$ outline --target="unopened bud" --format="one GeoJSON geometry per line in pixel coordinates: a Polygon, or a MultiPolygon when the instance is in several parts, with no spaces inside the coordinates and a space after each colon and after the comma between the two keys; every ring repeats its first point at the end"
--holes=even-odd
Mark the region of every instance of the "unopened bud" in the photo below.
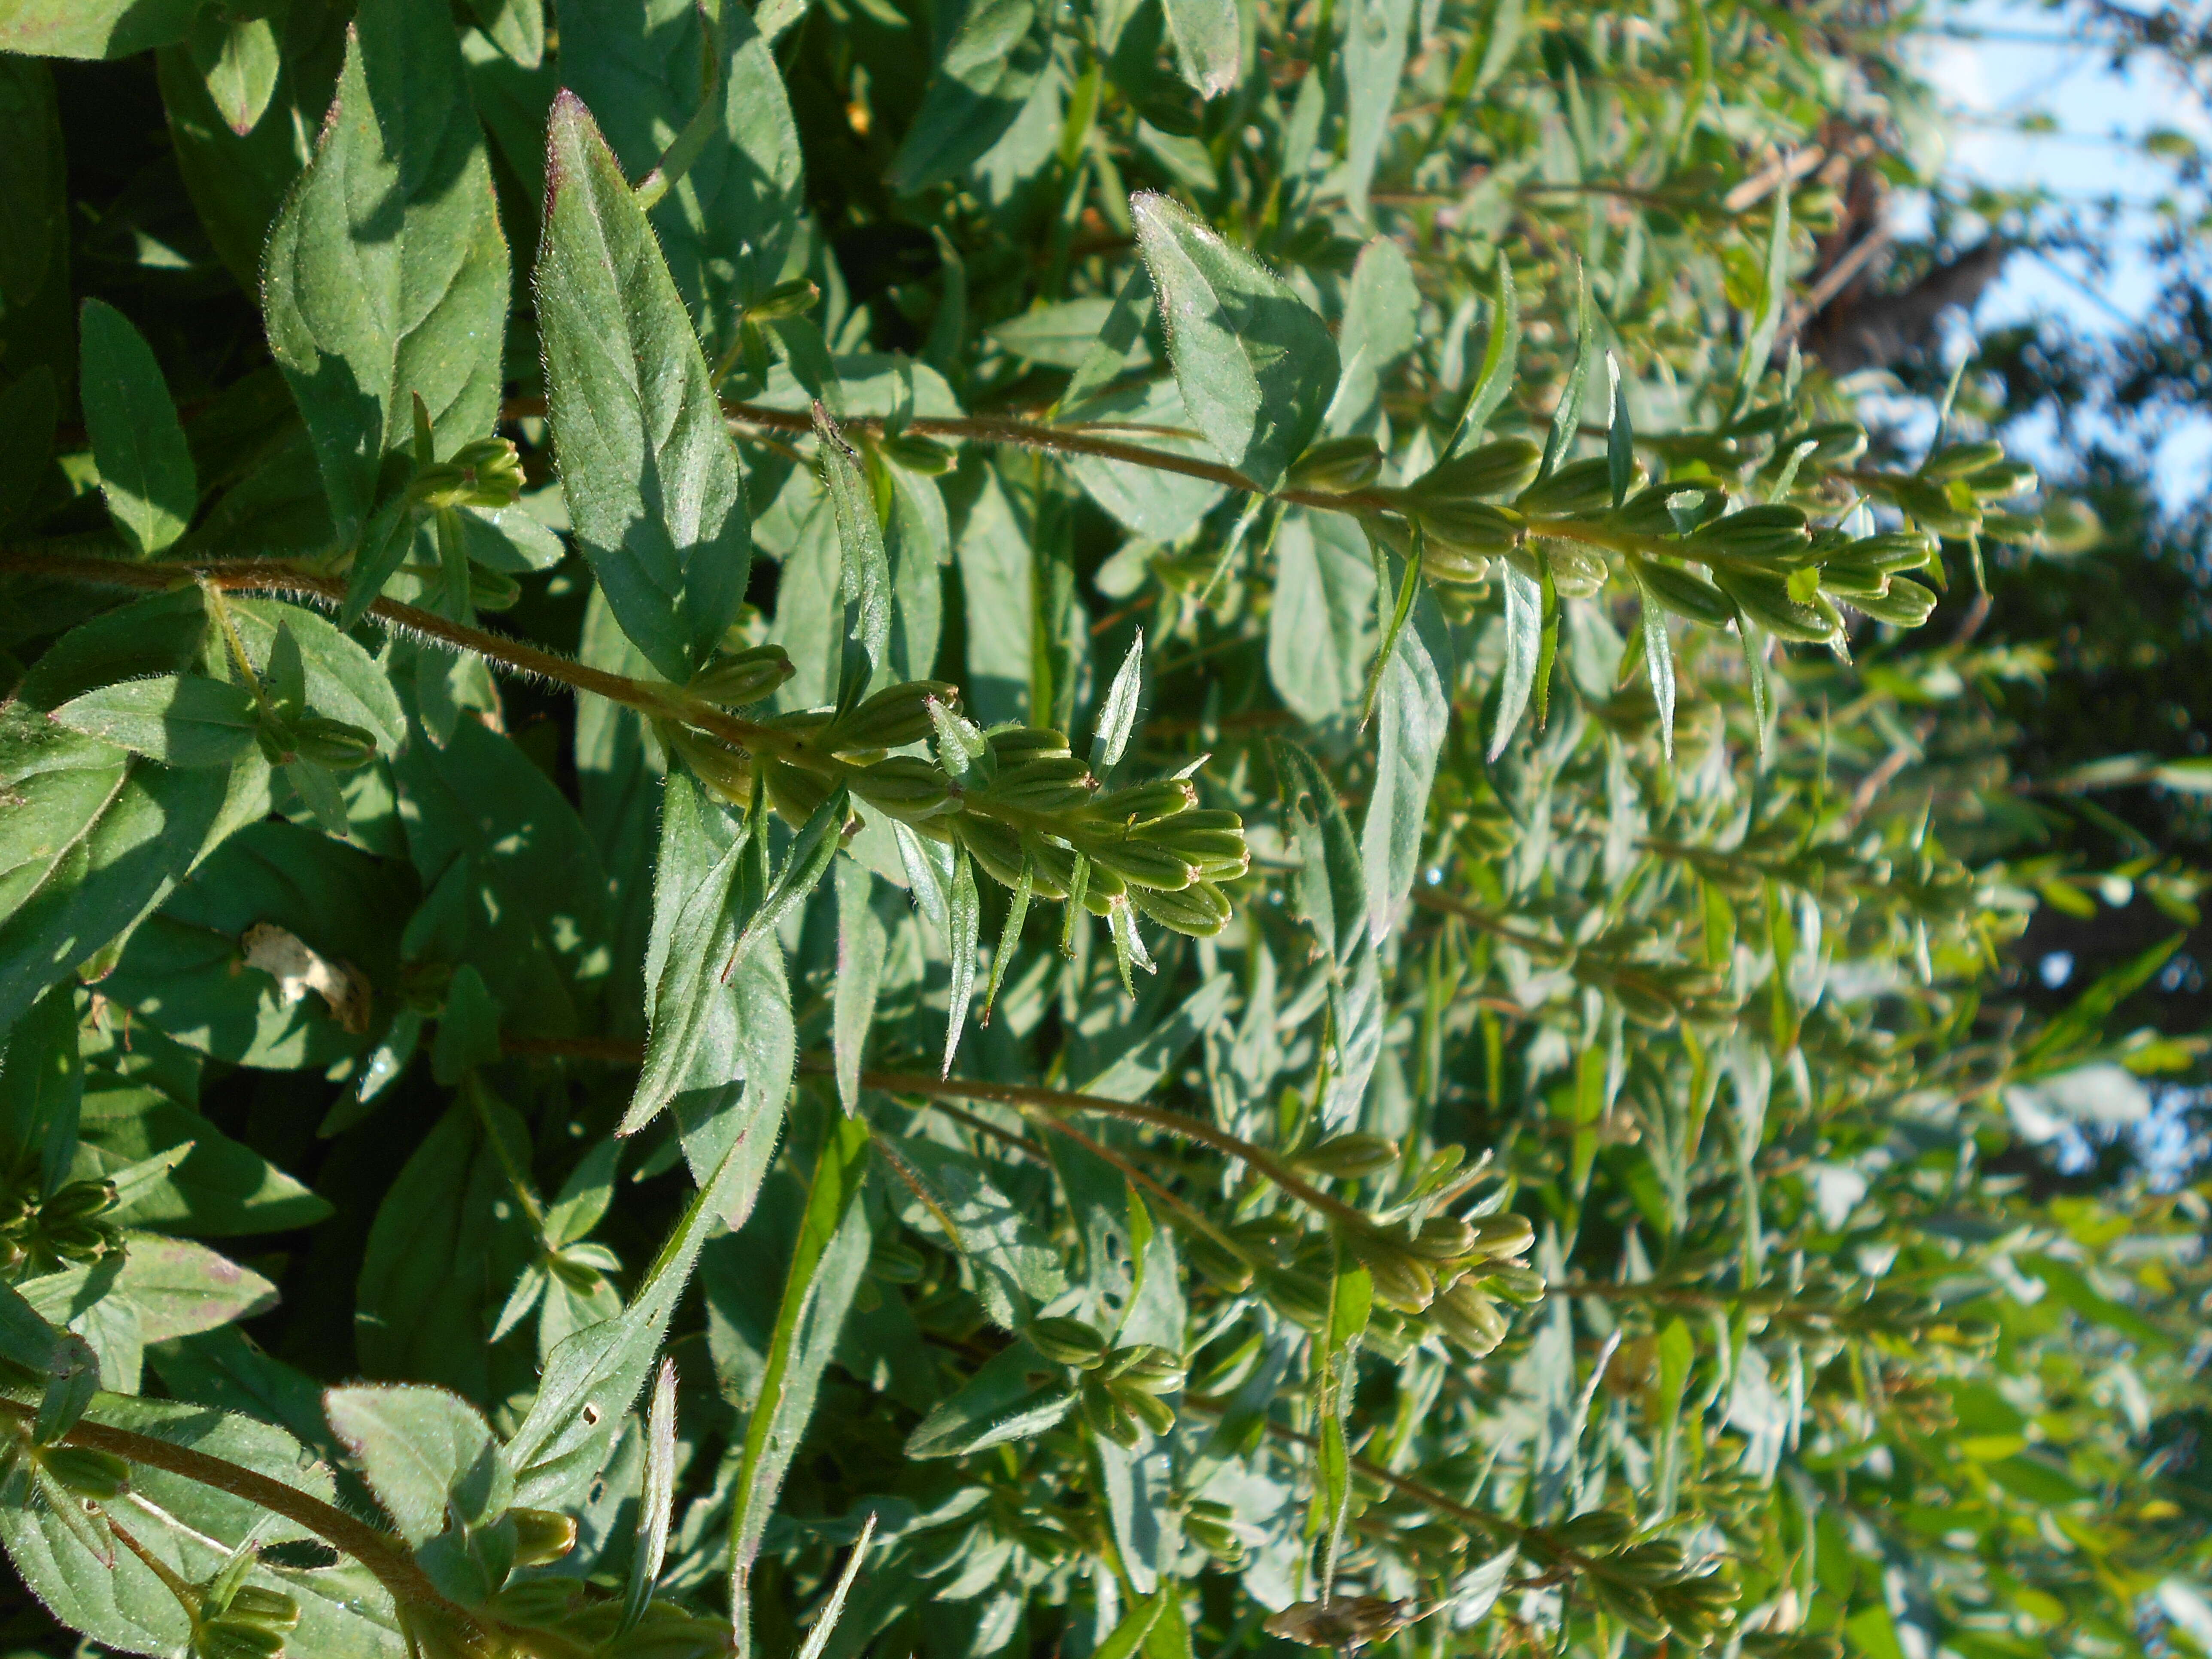
{"type": "Polygon", "coordinates": [[[115,1208],[118,1201],[118,1191],[110,1181],[87,1180],[68,1183],[44,1202],[40,1210],[41,1225],[50,1226],[89,1219],[115,1208]]]}
{"type": "Polygon", "coordinates": [[[1931,453],[1918,469],[1921,477],[1942,482],[1967,477],[2002,462],[2005,458],[2002,443],[1992,440],[1949,445],[1931,453]]]}
{"type": "Polygon", "coordinates": [[[1525,437],[1509,437],[1485,444],[1464,454],[1439,463],[1407,488],[1407,495],[1424,505],[1437,501],[1508,498],[1525,489],[1535,477],[1541,463],[1542,448],[1525,437]]]}
{"type": "Polygon", "coordinates": [[[722,708],[741,708],[768,697],[796,671],[781,646],[768,645],[726,654],[720,653],[684,687],[690,695],[722,708]]]}
{"type": "Polygon", "coordinates": [[[1937,596],[1932,590],[1915,581],[1898,577],[1891,581],[1887,592],[1881,596],[1851,599],[1850,604],[1875,620],[1902,628],[1916,628],[1923,624],[1936,606],[1937,596]]]}
{"type": "Polygon", "coordinates": [[[893,756],[848,773],[846,779],[854,796],[905,820],[915,820],[948,810],[957,811],[959,804],[948,781],[933,762],[913,757],[893,756]]]}
{"type": "Polygon", "coordinates": [[[1025,1333],[1033,1346],[1056,1364],[1091,1370],[1098,1367],[1105,1355],[1107,1338],[1089,1322],[1070,1317],[1049,1317],[1033,1321],[1025,1333]]]}
{"type": "Polygon", "coordinates": [[[1808,547],[1811,540],[1806,516],[1801,510],[1780,503],[1749,507],[1716,520],[1698,532],[1694,542],[1699,555],[1750,563],[1782,562],[1808,547]]]}
{"type": "Polygon", "coordinates": [[[819,298],[819,290],[811,280],[797,278],[774,285],[752,301],[744,307],[744,319],[753,323],[781,320],[804,315],[813,308],[819,298]]]}
{"type": "Polygon", "coordinates": [[[754,772],[751,758],[704,734],[671,720],[657,720],[653,725],[665,748],[682,759],[707,789],[725,802],[738,805],[749,805],[753,795],[754,772]]]}
{"type": "Polygon", "coordinates": [[[1193,864],[1157,842],[1101,838],[1079,843],[1096,866],[1121,875],[1131,886],[1172,892],[1190,886],[1198,878],[1198,871],[1193,864]]]}
{"type": "Polygon", "coordinates": [[[1832,467],[1844,465],[1863,455],[1869,439],[1866,428],[1854,421],[1814,424],[1781,441],[1777,447],[1778,455],[1785,459],[1808,442],[1814,446],[1802,465],[1832,467]]]}
{"type": "Polygon", "coordinates": [[[1379,475],[1383,457],[1372,439],[1358,436],[1346,436],[1322,441],[1310,447],[1289,471],[1288,482],[1292,487],[1332,494],[1343,494],[1365,488],[1379,475]]]}
{"type": "Polygon", "coordinates": [[[1291,1161],[1295,1169],[1323,1176],[1350,1179],[1363,1178],[1394,1166],[1401,1156],[1397,1144],[1388,1137],[1365,1133],[1348,1133],[1330,1137],[1294,1155],[1291,1161]]]}
{"type": "Polygon", "coordinates": [[[1230,920],[1232,909],[1225,896],[1212,882],[1201,880],[1178,890],[1133,886],[1129,892],[1130,902],[1147,918],[1177,933],[1194,938],[1211,938],[1221,933],[1230,920]]]}
{"type": "Polygon", "coordinates": [[[288,1632],[297,1626],[301,1614],[297,1602],[288,1593],[244,1583],[235,1587],[220,1616],[223,1621],[256,1624],[277,1632],[288,1632]]]}
{"type": "Polygon", "coordinates": [[[875,447],[886,460],[910,473],[934,477],[951,472],[957,465],[957,453],[951,447],[926,436],[905,434],[878,437],[875,447]]]}
{"type": "MultiPolygon", "coordinates": [[[[1519,511],[1530,515],[1569,516],[1600,512],[1610,507],[1613,500],[1609,462],[1605,457],[1593,457],[1561,466],[1548,477],[1537,481],[1517,497],[1514,504],[1519,511]]],[[[1642,487],[1640,465],[1631,485],[1632,490],[1642,487]]]]}
{"type": "Polygon", "coordinates": [[[514,443],[506,438],[494,437],[474,441],[463,446],[449,459],[419,467],[407,490],[410,500],[428,510],[472,506],[496,510],[513,505],[520,494],[526,478],[514,443]]]}
{"type": "Polygon", "coordinates": [[[1091,800],[1085,817],[1103,823],[1113,823],[1132,830],[1150,826],[1187,813],[1197,805],[1197,789],[1186,779],[1164,779],[1102,793],[1091,800]]]}
{"type": "Polygon", "coordinates": [[[925,680],[891,686],[871,696],[835,722],[819,740],[823,747],[836,752],[899,748],[930,736],[933,729],[930,704],[957,705],[959,689],[947,683],[925,680]]]}
{"type": "Polygon", "coordinates": [[[1707,626],[1722,627],[1733,619],[1735,611],[1725,595],[1705,577],[1680,568],[1630,555],[1628,565],[1647,597],[1670,612],[1707,626]]]}
{"type": "Polygon", "coordinates": [[[577,1523],[572,1516],[547,1510],[525,1507],[509,1510],[507,1518],[514,1524],[515,1534],[515,1560],[518,1566],[538,1566],[562,1559],[574,1549],[578,1535],[577,1523]]]}
{"type": "Polygon", "coordinates": [[[1838,633],[1841,623],[1832,605],[1816,594],[1809,603],[1792,596],[1787,579],[1771,572],[1723,568],[1716,570],[1717,583],[1734,599],[1743,615],[1782,639],[1812,643],[1826,643],[1838,633]]]}
{"type": "Polygon", "coordinates": [[[872,1246],[866,1271],[871,1277],[886,1284],[908,1285],[920,1281],[927,1269],[927,1262],[919,1251],[897,1241],[879,1241],[872,1246]]]}
{"type": "Polygon", "coordinates": [[[1977,500],[1987,501],[2002,500],[2029,493],[2036,489],[2039,481],[2036,469],[2027,462],[2011,459],[1969,474],[1964,482],[1977,500]]]}
{"type": "Polygon", "coordinates": [[[374,736],[362,728],[328,717],[309,715],[290,722],[293,750],[301,759],[336,770],[349,770],[365,765],[377,757],[378,747],[374,736]]]}

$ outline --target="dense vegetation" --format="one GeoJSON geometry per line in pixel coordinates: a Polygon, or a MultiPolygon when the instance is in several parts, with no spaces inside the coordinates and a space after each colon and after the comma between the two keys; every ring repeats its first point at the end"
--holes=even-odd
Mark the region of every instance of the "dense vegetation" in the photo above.
{"type": "Polygon", "coordinates": [[[1984,374],[1899,362],[1935,427],[1867,430],[1859,399],[1918,286],[1869,291],[1865,203],[1927,171],[1933,107],[1886,12],[1682,0],[1626,11],[1516,0],[1081,1],[0,0],[0,1538],[21,1581],[0,1643],[221,1659],[755,1655],[1189,1659],[1319,1646],[1445,1653],[2097,1659],[2212,1649],[2202,1192],[2182,1160],[2097,1156],[2207,1059],[2185,1018],[2200,882],[2183,860],[2212,767],[2160,739],[2154,662],[2201,659],[2202,572],[2182,535],[2139,533],[2140,478],[2085,468],[2080,499],[2047,488],[1992,434],[2045,395],[2023,341],[1984,374]],[[2076,973],[2051,919],[2110,924],[2076,973]]]}

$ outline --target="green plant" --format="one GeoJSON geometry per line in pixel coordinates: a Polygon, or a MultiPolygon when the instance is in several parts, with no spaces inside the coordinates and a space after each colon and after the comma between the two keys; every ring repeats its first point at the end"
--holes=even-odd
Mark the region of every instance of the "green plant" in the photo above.
{"type": "Polygon", "coordinates": [[[2158,954],[2041,1021],[1984,995],[2030,899],[1948,854],[1929,802],[1885,798],[1867,737],[1972,651],[1897,649],[1995,541],[2046,535],[2033,476],[1972,431],[1905,454],[1786,349],[1796,229],[1831,208],[1800,153],[1822,87],[1887,47],[1855,34],[1783,51],[1764,12],[1688,4],[1664,39],[1605,11],[988,5],[594,4],[29,0],[0,18],[2,55],[18,246],[0,258],[9,700],[0,707],[0,1130],[9,1157],[0,1312],[0,1544],[54,1620],[114,1650],[203,1656],[990,1653],[1048,1647],[1119,1659],[1310,1644],[1902,1650],[1899,1623],[1971,1658],[2135,1645],[2133,1601],[2203,1542],[2202,1505],[2131,1446],[2198,1399],[2184,1332],[2199,1195],[2039,1206],[1978,1165],[2012,1140],[2008,1099],[2066,1101],[2199,1063],[2191,1043],[2104,1027],[2158,954]],[[128,185],[90,161],[106,98],[160,100],[168,131],[128,185]],[[198,1241],[261,1235],[283,1248],[235,1261],[198,1241]]]}

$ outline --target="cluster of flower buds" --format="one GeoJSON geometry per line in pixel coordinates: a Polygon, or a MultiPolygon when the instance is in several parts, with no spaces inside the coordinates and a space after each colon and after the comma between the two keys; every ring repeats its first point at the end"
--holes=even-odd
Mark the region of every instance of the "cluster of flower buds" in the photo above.
{"type": "Polygon", "coordinates": [[[1469,1220],[1438,1214],[1407,1227],[1342,1226],[1338,1234],[1344,1246],[1370,1272],[1377,1304],[1408,1316],[1425,1316],[1440,1334],[1477,1358],[1488,1353],[1502,1341],[1508,1328],[1499,1300],[1526,1305],[1542,1299],[1544,1282],[1519,1260],[1534,1243],[1533,1230],[1524,1217],[1506,1212],[1469,1220]]]}
{"type": "Polygon", "coordinates": [[[207,1596],[193,1621],[192,1650],[194,1659],[279,1659],[301,1616],[295,1600],[283,1592],[248,1583],[240,1583],[222,1597],[207,1596]]]}
{"type": "MultiPolygon", "coordinates": [[[[1060,732],[1014,724],[982,730],[960,713],[958,688],[939,681],[915,681],[890,687],[842,711],[811,711],[771,717],[761,726],[777,735],[750,755],[673,718],[658,722],[662,738],[723,799],[749,803],[757,781],[787,822],[801,824],[842,784],[855,801],[940,842],[957,843],[995,881],[1045,900],[1073,902],[1109,921],[1133,912],[1179,933],[1202,937],[1219,933],[1231,910],[1221,884],[1243,876],[1250,861],[1242,819],[1236,812],[1200,809],[1196,785],[1182,775],[1108,790],[1060,732]],[[896,752],[927,744],[927,753],[896,752]]],[[[771,647],[718,659],[685,688],[687,696],[724,709],[767,697],[791,672],[781,648],[771,647]]]]}
{"type": "Polygon", "coordinates": [[[1711,628],[1747,620],[1785,640],[1835,645],[1844,637],[1844,605],[1899,628],[1919,626],[1936,603],[1933,589],[1903,578],[1911,571],[1936,568],[1938,540],[2078,541],[2082,532],[2063,501],[2034,514],[1996,507],[2039,487],[2035,472],[1991,441],[1947,445],[1910,473],[1855,469],[1868,438],[1858,425],[1839,422],[1789,432],[1765,444],[1786,421],[1786,410],[1760,410],[1731,434],[1686,449],[1687,438],[1661,445],[1670,461],[1692,466],[1695,474],[1651,483],[1638,463],[1620,480],[1606,456],[1571,462],[1541,476],[1542,449],[1525,436],[1502,437],[1442,462],[1402,489],[1370,488],[1379,459],[1364,440],[1330,440],[1314,447],[1292,471],[1292,483],[1309,490],[1359,497],[1352,505],[1376,538],[1409,557],[1418,544],[1424,574],[1447,590],[1484,583],[1501,560],[1535,580],[1547,577],[1563,598],[1588,597],[1603,589],[1612,570],[1607,554],[1621,555],[1644,595],[1666,610],[1711,628]],[[1869,498],[1896,509],[1905,527],[1860,538],[1814,522],[1819,514],[1839,520],[1869,498]],[[1755,453],[1768,458],[1759,481],[1774,499],[1733,505],[1726,474],[1741,473],[1755,453]]]}
{"type": "Polygon", "coordinates": [[[1190,1502],[1183,1512],[1182,1527],[1185,1536],[1224,1567],[1233,1570],[1242,1565],[1246,1553],[1244,1541],[1235,1529],[1234,1512],[1227,1504],[1201,1499],[1190,1502]]]}
{"type": "Polygon", "coordinates": [[[120,1201],[113,1183],[98,1180],[72,1182],[42,1200],[37,1197],[35,1177],[19,1180],[11,1190],[0,1198],[0,1271],[13,1276],[52,1273],[68,1266],[87,1264],[122,1248],[119,1232],[106,1218],[120,1201]]]}
{"type": "Polygon", "coordinates": [[[489,437],[465,443],[447,460],[419,463],[407,489],[410,502],[425,511],[471,507],[495,510],[513,505],[519,498],[526,479],[515,444],[504,437],[489,437]]]}
{"type": "Polygon", "coordinates": [[[1125,1447],[1135,1447],[1146,1430],[1160,1436],[1173,1427],[1176,1414],[1163,1396],[1182,1391],[1187,1370],[1182,1358],[1150,1343],[1110,1346],[1108,1338],[1088,1322],[1071,1317],[1050,1317],[1033,1321],[1025,1333],[1031,1345],[1048,1359],[1077,1372],[1078,1405],[1084,1420],[1095,1432],[1125,1447]]]}
{"type": "Polygon", "coordinates": [[[1575,1571],[1577,1582],[1606,1613],[1647,1641],[1657,1642],[1672,1636],[1695,1648],[1706,1645],[1729,1618],[1739,1590],[1733,1582],[1711,1571],[1711,1563],[1693,1563],[1678,1541],[1663,1536],[1634,1540],[1635,1522],[1613,1509],[1583,1511],[1555,1527],[1527,1530],[1519,1540],[1523,1555],[1536,1565],[1575,1571]]]}

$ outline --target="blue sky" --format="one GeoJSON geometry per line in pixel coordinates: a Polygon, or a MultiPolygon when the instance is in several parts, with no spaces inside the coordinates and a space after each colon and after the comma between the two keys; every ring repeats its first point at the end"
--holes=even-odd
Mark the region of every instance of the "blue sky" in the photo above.
{"type": "MultiPolygon", "coordinates": [[[[1954,132],[1946,168],[1953,176],[2002,187],[2037,187],[2083,205],[2117,196],[2123,203],[2149,204],[2172,185],[2168,168],[2141,147],[2145,135],[2160,129],[2179,131],[2212,149],[2212,113],[2176,79],[2145,62],[2126,75],[2113,72],[2104,52],[2081,39],[2067,14],[2015,0],[1972,0],[1929,20],[1951,33],[1931,39],[1921,68],[1948,104],[1954,132]],[[2047,116],[2056,125],[2051,132],[2022,131],[2020,124],[2031,116],[2047,116]]],[[[2084,333],[2106,333],[2146,311],[2155,293],[2154,275],[2136,250],[2153,228],[2150,214],[2139,209],[2123,216],[2114,269],[2093,283],[2084,271],[2034,256],[2016,255],[1977,310],[1974,322],[1982,331],[2041,313],[2084,333]]],[[[2164,437],[2158,457],[2161,490],[2171,506],[2199,500],[2212,484],[2212,420],[2181,423],[2164,437]]],[[[1924,222],[1924,208],[1905,204],[1905,230],[1924,222]]],[[[1963,331],[1953,347],[1966,349],[1963,331]]]]}

